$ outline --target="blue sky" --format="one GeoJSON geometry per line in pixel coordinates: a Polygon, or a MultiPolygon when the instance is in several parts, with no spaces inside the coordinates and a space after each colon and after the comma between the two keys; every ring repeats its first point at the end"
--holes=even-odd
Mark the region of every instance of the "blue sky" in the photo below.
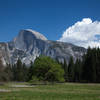
{"type": "Polygon", "coordinates": [[[0,0],[0,42],[9,41],[13,39],[18,33],[21,29],[28,29],[30,28],[34,30],[38,31],[42,33],[50,40],[59,40],[66,29],[74,24],[78,21],[80,21],[84,18],[91,18],[93,22],[94,21],[96,20],[100,21],[100,0],[0,0]]]}

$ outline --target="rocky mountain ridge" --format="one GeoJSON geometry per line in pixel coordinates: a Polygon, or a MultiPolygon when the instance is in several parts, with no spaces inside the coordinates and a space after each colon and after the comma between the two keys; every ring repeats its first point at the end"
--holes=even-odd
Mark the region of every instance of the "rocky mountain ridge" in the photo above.
{"type": "Polygon", "coordinates": [[[47,38],[40,33],[29,29],[25,30],[22,30],[20,31],[18,36],[11,41],[6,43],[0,43],[0,56],[3,62],[3,64],[9,63],[12,64],[17,63],[15,62],[19,59],[17,58],[21,59],[22,62],[28,65],[29,65],[31,61],[35,62],[33,61],[40,55],[44,55],[49,56],[55,59],[57,59],[61,62],[65,61],[63,60],[65,59],[68,63],[70,56],[73,56],[74,59],[81,58],[82,56],[86,51],[86,49],[85,48],[73,45],[73,44],[56,41],[53,41],[47,40],[47,38]]]}

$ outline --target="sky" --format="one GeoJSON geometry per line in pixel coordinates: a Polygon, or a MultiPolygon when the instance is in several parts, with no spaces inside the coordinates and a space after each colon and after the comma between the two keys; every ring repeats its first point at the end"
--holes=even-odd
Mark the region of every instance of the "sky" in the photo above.
{"type": "Polygon", "coordinates": [[[41,33],[49,39],[47,40],[58,40],[64,42],[69,42],[79,46],[88,47],[88,45],[92,46],[100,46],[99,42],[100,34],[100,0],[0,0],[0,42],[4,42],[12,40],[13,38],[17,36],[19,31],[23,29],[32,29],[37,31],[41,33]]]}

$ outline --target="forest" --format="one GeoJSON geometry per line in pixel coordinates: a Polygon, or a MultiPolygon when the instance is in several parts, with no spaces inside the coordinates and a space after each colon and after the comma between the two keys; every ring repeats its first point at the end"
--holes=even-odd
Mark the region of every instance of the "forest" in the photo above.
{"type": "Polygon", "coordinates": [[[100,49],[98,48],[90,48],[90,46],[87,50],[87,53],[82,56],[82,59],[77,59],[76,61],[72,58],[74,57],[70,57],[69,63],[66,62],[66,60],[64,60],[64,63],[60,63],[57,59],[55,60],[49,57],[45,56],[43,56],[37,57],[34,63],[32,62],[31,61],[30,66],[26,66],[26,65],[22,63],[20,59],[18,59],[17,63],[13,65],[9,64],[6,65],[8,66],[4,66],[2,63],[2,60],[0,60],[0,82],[18,81],[19,82],[53,82],[70,82],[87,83],[100,83],[100,49]]]}

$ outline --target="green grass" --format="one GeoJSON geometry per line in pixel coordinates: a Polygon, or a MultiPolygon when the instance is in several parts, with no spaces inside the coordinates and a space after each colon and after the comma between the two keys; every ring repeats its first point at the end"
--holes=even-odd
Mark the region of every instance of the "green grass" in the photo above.
{"type": "Polygon", "coordinates": [[[14,88],[10,87],[11,85],[12,84],[28,84],[26,83],[9,83],[7,84],[3,85],[5,86],[0,86],[0,89],[5,89],[12,90],[14,91],[6,92],[0,92],[0,100],[100,100],[100,84],[84,84],[68,83],[61,84],[49,85],[37,85],[33,87],[27,88],[14,88]]]}

